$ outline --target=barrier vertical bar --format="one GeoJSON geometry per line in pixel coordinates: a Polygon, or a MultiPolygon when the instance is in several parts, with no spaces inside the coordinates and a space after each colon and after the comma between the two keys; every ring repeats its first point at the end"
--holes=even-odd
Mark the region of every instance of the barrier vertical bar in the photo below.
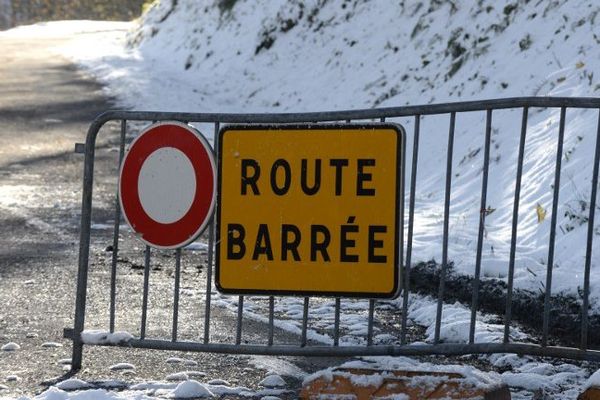
{"type": "Polygon", "coordinates": [[[339,298],[335,298],[335,302],[334,323],[334,346],[339,346],[340,320],[341,298],[337,297],[339,298]]]}
{"type": "Polygon", "coordinates": [[[586,252],[584,276],[584,285],[582,309],[581,341],[580,348],[586,351],[588,344],[588,316],[590,284],[590,277],[592,250],[594,231],[595,214],[598,179],[600,156],[600,109],[599,111],[594,161],[590,202],[589,207],[588,226],[586,252]]]}
{"type": "Polygon", "coordinates": [[[80,238],[77,279],[76,300],[74,321],[72,358],[71,371],[78,371],[82,368],[83,342],[81,337],[85,324],[85,315],[87,295],[87,284],[89,256],[92,203],[94,162],[95,154],[95,140],[102,124],[94,123],[90,127],[86,138],[84,166],[84,173],[82,195],[82,206],[80,238]]]}
{"type": "MultiPolygon", "coordinates": [[[[117,190],[115,202],[114,227],[113,234],[113,240],[111,264],[110,297],[109,331],[113,333],[115,329],[116,290],[116,279],[118,255],[118,251],[121,213],[118,187],[119,183],[117,179],[117,190]]],[[[125,142],[127,121],[124,118],[121,122],[120,140],[119,151],[119,163],[118,161],[119,171],[124,155],[124,148],[125,142]]]]}
{"type": "Polygon", "coordinates": [[[146,334],[147,312],[148,298],[149,286],[150,264],[150,252],[151,250],[149,246],[146,246],[144,254],[145,254],[144,270],[143,293],[142,310],[141,325],[141,329],[140,338],[144,339],[146,334]]]}
{"type": "Polygon", "coordinates": [[[375,301],[372,299],[369,300],[368,316],[368,320],[367,341],[367,345],[370,346],[373,344],[373,333],[374,315],[374,311],[375,301]]]}
{"type": "MultiPolygon", "coordinates": [[[[209,231],[209,244],[207,266],[206,294],[205,297],[205,310],[204,333],[204,342],[205,344],[209,343],[210,335],[211,294],[212,286],[212,274],[215,238],[215,234],[216,226],[214,214],[208,227],[209,231]]],[[[214,147],[213,151],[216,157],[218,154],[218,138],[220,123],[215,121],[214,128],[214,147]]]]}
{"type": "Polygon", "coordinates": [[[268,327],[268,345],[271,346],[273,345],[274,331],[274,297],[270,295],[269,300],[269,306],[268,327]]]}
{"type": "Polygon", "coordinates": [[[175,259],[176,263],[175,268],[174,298],[173,305],[173,310],[172,333],[172,340],[173,342],[177,341],[178,322],[179,304],[180,281],[181,271],[181,248],[177,248],[175,254],[175,259]]]}
{"type": "Polygon", "coordinates": [[[552,275],[553,269],[556,231],[557,217],[559,196],[561,168],[563,143],[564,139],[565,121],[566,107],[561,107],[558,139],[555,170],[554,188],[549,245],[547,268],[543,318],[543,331],[541,344],[545,347],[547,343],[549,327],[551,290],[552,282],[552,275]]]}
{"type": "Polygon", "coordinates": [[[513,206],[509,263],[505,317],[504,333],[503,342],[508,344],[510,333],[510,327],[512,308],[512,297],[514,276],[518,222],[520,196],[523,164],[528,118],[528,107],[523,108],[520,140],[519,144],[517,170],[513,206]]]}
{"type": "Polygon", "coordinates": [[[488,177],[490,150],[492,115],[492,109],[488,109],[486,113],[486,123],[485,134],[484,155],[482,177],[482,184],[479,217],[479,226],[477,244],[474,283],[472,300],[469,339],[469,343],[473,345],[474,341],[476,324],[476,312],[478,307],[481,264],[483,240],[483,235],[485,227],[485,220],[487,212],[487,206],[486,202],[487,194],[488,177]]]}
{"type": "Polygon", "coordinates": [[[238,299],[237,319],[236,324],[236,344],[241,344],[243,318],[244,296],[239,296],[238,299]]]}
{"type": "Polygon", "coordinates": [[[302,328],[301,335],[301,345],[302,347],[306,346],[307,342],[307,326],[308,322],[309,302],[309,297],[304,297],[303,308],[302,328]]]}
{"type": "Polygon", "coordinates": [[[414,128],[413,148],[411,174],[409,205],[408,226],[407,241],[406,260],[404,273],[403,298],[401,326],[401,344],[406,344],[408,305],[410,286],[410,276],[412,257],[412,246],[414,226],[414,220],[415,198],[418,160],[420,129],[420,115],[415,115],[414,128]]]}
{"type": "Polygon", "coordinates": [[[449,219],[452,170],[453,147],[455,126],[456,112],[452,112],[450,115],[450,122],[448,140],[446,175],[444,207],[443,238],[442,261],[438,295],[435,329],[434,336],[434,344],[439,344],[441,324],[443,305],[443,298],[445,286],[445,281],[447,272],[448,254],[449,219]]]}

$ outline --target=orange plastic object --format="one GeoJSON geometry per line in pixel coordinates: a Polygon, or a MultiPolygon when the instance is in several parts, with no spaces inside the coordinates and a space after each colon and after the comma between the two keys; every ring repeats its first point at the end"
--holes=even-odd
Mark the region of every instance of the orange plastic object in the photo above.
{"type": "Polygon", "coordinates": [[[591,387],[587,389],[577,397],[577,400],[600,400],[600,388],[596,387],[591,387]]]}
{"type": "Polygon", "coordinates": [[[458,373],[417,371],[356,369],[352,368],[335,368],[330,375],[325,375],[310,382],[303,387],[300,395],[301,399],[318,399],[331,396],[354,396],[357,400],[368,399],[387,398],[403,394],[407,400],[440,399],[473,399],[496,400],[510,400],[511,396],[507,387],[503,385],[487,388],[477,387],[467,381],[464,376],[458,373]]]}

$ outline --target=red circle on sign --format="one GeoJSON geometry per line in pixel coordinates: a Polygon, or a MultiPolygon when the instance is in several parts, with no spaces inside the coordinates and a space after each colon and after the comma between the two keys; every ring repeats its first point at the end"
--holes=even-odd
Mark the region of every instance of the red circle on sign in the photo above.
{"type": "MultiPolygon", "coordinates": [[[[200,133],[189,125],[174,121],[155,123],[145,129],[131,144],[121,166],[119,185],[119,198],[125,219],[129,225],[144,242],[153,247],[169,249],[182,247],[195,240],[205,228],[214,209],[216,188],[215,163],[211,147],[200,133]],[[147,159],[161,149],[174,149],[184,155],[192,165],[195,182],[195,191],[188,210],[182,217],[173,222],[163,223],[152,218],[145,209],[140,198],[140,174],[147,159]]],[[[181,178],[173,174],[172,179],[176,181],[181,178]]],[[[180,186],[189,185],[190,182],[181,182],[180,186]]],[[[171,195],[178,196],[179,192],[171,195]]]]}

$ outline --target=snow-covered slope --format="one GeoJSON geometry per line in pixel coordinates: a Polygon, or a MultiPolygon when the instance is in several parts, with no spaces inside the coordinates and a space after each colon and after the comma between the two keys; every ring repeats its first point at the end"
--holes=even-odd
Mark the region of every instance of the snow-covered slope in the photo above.
{"type": "MultiPolygon", "coordinates": [[[[232,112],[315,111],[378,107],[517,96],[597,96],[600,92],[600,30],[597,17],[600,6],[594,1],[465,1],[407,1],[395,3],[372,0],[256,0],[218,1],[166,0],[154,5],[129,37],[128,48],[116,47],[102,55],[78,53],[77,58],[105,82],[123,105],[139,109],[232,112]]],[[[521,196],[515,286],[543,292],[545,285],[559,110],[531,109],[529,118],[521,196]]],[[[568,109],[561,180],[553,291],[578,295],[583,282],[583,268],[593,153],[599,112],[568,109]]],[[[485,113],[470,113],[457,116],[450,224],[450,257],[459,273],[473,274],[478,221],[485,124],[485,113]]],[[[521,110],[496,111],[493,116],[491,167],[482,272],[485,277],[507,278],[512,210],[521,110]]],[[[448,115],[422,119],[413,261],[440,259],[443,212],[443,188],[448,126],[448,115]]],[[[600,277],[597,273],[600,246],[595,243],[592,270],[592,304],[600,304],[600,277]]],[[[399,119],[410,134],[407,149],[411,149],[412,120],[399,119]]]]}
{"type": "Polygon", "coordinates": [[[234,110],[311,110],[403,105],[448,101],[469,98],[504,97],[518,95],[593,95],[597,87],[593,75],[600,37],[600,29],[594,28],[599,6],[593,1],[413,1],[398,2],[354,0],[228,1],[235,4],[227,10],[217,7],[214,1],[160,1],[144,18],[142,26],[133,38],[143,59],[176,73],[178,79],[188,80],[197,93],[188,109],[204,108],[234,110]]]}

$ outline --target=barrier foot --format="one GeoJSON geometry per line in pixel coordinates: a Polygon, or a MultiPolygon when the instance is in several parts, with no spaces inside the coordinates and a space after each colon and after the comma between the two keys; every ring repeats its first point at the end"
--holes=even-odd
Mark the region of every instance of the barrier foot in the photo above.
{"type": "Polygon", "coordinates": [[[63,338],[67,339],[71,339],[73,342],[73,348],[71,364],[71,372],[76,372],[82,369],[83,344],[79,335],[75,333],[75,329],[71,328],[64,328],[63,333],[63,338]]]}

